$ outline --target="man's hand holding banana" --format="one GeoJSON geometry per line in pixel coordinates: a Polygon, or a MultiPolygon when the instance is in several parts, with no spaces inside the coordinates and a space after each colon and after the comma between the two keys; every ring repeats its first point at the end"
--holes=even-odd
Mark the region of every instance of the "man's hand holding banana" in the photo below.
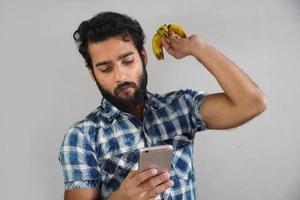
{"type": "Polygon", "coordinates": [[[157,58],[159,60],[160,60],[164,59],[163,48],[164,47],[168,53],[177,59],[180,59],[186,56],[191,55],[195,55],[196,51],[202,50],[206,45],[207,45],[205,41],[197,35],[192,35],[189,37],[187,37],[184,31],[179,25],[175,24],[171,24],[167,25],[164,25],[160,27],[157,31],[157,33],[153,36],[152,45],[153,52],[157,58]]]}
{"type": "Polygon", "coordinates": [[[162,44],[168,53],[177,59],[180,59],[186,56],[190,55],[194,55],[194,53],[197,48],[199,49],[203,46],[203,41],[200,40],[199,36],[195,35],[192,35],[188,38],[182,38],[178,35],[171,31],[170,34],[170,43],[167,43],[166,39],[164,38],[161,39],[162,44]]]}

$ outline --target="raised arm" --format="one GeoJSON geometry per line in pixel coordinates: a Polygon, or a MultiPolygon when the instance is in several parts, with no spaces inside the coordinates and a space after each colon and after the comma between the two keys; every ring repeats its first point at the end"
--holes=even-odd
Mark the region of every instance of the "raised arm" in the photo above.
{"type": "Polygon", "coordinates": [[[263,93],[255,83],[236,65],[219,52],[219,51],[210,45],[200,37],[196,35],[193,35],[188,38],[181,38],[172,32],[171,31],[170,38],[171,43],[169,44],[162,38],[162,42],[166,50],[173,56],[178,59],[182,58],[188,55],[191,55],[197,59],[217,80],[224,92],[207,95],[203,101],[199,111],[208,127],[211,129],[224,129],[236,127],[248,121],[258,115],[265,110],[267,104],[266,99],[263,93]]]}

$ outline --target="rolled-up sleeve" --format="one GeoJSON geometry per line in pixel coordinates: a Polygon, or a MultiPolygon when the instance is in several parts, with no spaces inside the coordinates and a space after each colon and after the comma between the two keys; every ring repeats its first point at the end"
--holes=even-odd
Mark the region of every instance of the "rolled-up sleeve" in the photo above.
{"type": "Polygon", "coordinates": [[[203,119],[200,112],[200,107],[204,99],[204,98],[207,94],[207,93],[190,89],[185,89],[187,90],[183,90],[184,95],[186,99],[186,102],[188,106],[189,110],[189,118],[193,134],[197,132],[206,130],[208,128],[203,119]]]}
{"type": "Polygon", "coordinates": [[[101,184],[100,179],[100,169],[94,149],[89,141],[85,137],[79,127],[71,127],[65,135],[60,150],[58,158],[63,170],[65,186],[65,189],[84,188],[90,188],[98,186],[101,184]]]}

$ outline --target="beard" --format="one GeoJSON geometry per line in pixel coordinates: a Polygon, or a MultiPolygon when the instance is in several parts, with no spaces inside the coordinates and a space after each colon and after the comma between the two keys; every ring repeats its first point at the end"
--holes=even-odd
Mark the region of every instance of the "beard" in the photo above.
{"type": "Polygon", "coordinates": [[[125,111],[135,107],[145,102],[146,96],[147,76],[147,74],[146,67],[143,61],[143,69],[142,73],[138,78],[138,83],[136,84],[133,82],[128,82],[128,81],[121,83],[114,89],[113,94],[112,94],[107,90],[103,87],[101,85],[97,80],[95,77],[94,71],[92,71],[94,77],[96,81],[97,86],[101,93],[103,97],[111,103],[120,110],[125,111]],[[134,89],[134,92],[132,96],[123,97],[119,96],[118,97],[119,90],[120,91],[125,87],[134,89]]]}

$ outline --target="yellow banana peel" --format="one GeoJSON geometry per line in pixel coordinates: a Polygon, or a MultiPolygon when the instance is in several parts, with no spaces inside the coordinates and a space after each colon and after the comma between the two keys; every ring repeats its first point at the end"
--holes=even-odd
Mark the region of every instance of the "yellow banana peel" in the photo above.
{"type": "Polygon", "coordinates": [[[158,28],[152,39],[152,49],[154,54],[158,60],[160,60],[164,59],[163,48],[162,44],[161,43],[161,38],[163,37],[166,39],[167,43],[170,43],[169,34],[170,30],[171,31],[183,38],[187,38],[187,37],[184,30],[180,25],[176,24],[164,24],[158,28]]]}

